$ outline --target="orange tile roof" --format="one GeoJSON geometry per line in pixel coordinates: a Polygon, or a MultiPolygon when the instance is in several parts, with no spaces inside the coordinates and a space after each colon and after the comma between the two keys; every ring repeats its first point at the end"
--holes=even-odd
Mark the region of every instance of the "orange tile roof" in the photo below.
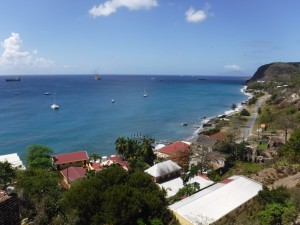
{"type": "Polygon", "coordinates": [[[163,153],[169,155],[173,155],[173,156],[177,154],[180,151],[187,151],[189,149],[189,145],[183,142],[179,141],[172,144],[168,145],[167,145],[159,150],[160,153],[163,153]]]}
{"type": "Polygon", "coordinates": [[[228,136],[220,132],[213,134],[208,137],[210,138],[214,138],[220,141],[226,141],[228,137],[226,137],[228,136]]]}

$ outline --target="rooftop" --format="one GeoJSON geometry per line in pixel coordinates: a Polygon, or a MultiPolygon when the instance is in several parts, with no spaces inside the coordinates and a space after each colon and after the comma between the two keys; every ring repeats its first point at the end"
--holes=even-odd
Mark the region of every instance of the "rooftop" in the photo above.
{"type": "MultiPolygon", "coordinates": [[[[184,187],[183,182],[183,180],[179,177],[177,178],[176,178],[160,184],[157,184],[162,188],[164,188],[167,192],[167,198],[174,196],[178,192],[180,188],[184,187]]],[[[195,182],[200,184],[200,190],[201,190],[215,183],[205,176],[199,175],[194,177],[187,182],[189,184],[191,184],[195,182]]]]}
{"type": "Polygon", "coordinates": [[[55,155],[52,157],[56,165],[67,163],[79,161],[87,160],[89,159],[88,155],[86,151],[79,151],[77,152],[73,152],[61,154],[55,155]]]}
{"type": "Polygon", "coordinates": [[[217,133],[210,135],[209,138],[214,138],[220,141],[226,141],[228,139],[227,135],[223,134],[225,133],[218,132],[217,133]]]}
{"type": "Polygon", "coordinates": [[[164,176],[171,173],[181,170],[181,167],[179,166],[174,162],[170,160],[166,160],[168,161],[165,161],[158,163],[146,170],[144,171],[149,174],[153,177],[159,177],[164,176]]]}
{"type": "Polygon", "coordinates": [[[173,144],[167,145],[163,147],[158,151],[161,153],[163,153],[169,155],[175,155],[180,151],[187,151],[189,149],[189,145],[187,143],[180,141],[174,143],[173,144]]]}
{"type": "Polygon", "coordinates": [[[211,186],[201,191],[178,202],[168,207],[174,211],[182,217],[189,221],[193,224],[198,224],[204,222],[208,220],[212,223],[218,220],[236,208],[243,204],[257,195],[260,190],[262,190],[262,186],[261,184],[243,176],[232,176],[225,181],[211,186]]]}
{"type": "Polygon", "coordinates": [[[86,170],[82,167],[75,167],[71,166],[71,167],[66,168],[60,171],[63,176],[70,182],[74,181],[81,178],[85,176],[86,172],[86,170]]]}
{"type": "Polygon", "coordinates": [[[22,169],[26,169],[17,153],[11,153],[13,154],[1,155],[0,158],[0,162],[3,162],[8,161],[13,167],[22,169]]]}

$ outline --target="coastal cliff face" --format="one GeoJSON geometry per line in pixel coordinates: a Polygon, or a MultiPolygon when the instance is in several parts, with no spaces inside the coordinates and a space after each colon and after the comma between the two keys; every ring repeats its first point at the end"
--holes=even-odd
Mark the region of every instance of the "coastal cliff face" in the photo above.
{"type": "Polygon", "coordinates": [[[276,63],[272,63],[264,65],[258,68],[254,75],[253,76],[247,83],[249,83],[254,82],[259,80],[262,81],[289,81],[297,76],[300,77],[300,62],[292,62],[286,63],[278,62],[276,63]]]}

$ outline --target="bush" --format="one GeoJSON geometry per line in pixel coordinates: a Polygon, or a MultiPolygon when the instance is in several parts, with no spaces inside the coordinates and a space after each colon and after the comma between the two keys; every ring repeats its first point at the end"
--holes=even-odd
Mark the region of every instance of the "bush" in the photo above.
{"type": "Polygon", "coordinates": [[[242,116],[250,116],[250,112],[248,110],[244,109],[240,112],[241,117],[242,116]]]}

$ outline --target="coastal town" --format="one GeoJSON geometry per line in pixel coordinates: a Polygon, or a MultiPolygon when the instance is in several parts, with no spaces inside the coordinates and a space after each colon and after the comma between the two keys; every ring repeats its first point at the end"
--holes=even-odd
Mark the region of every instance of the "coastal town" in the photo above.
{"type": "MultiPolygon", "coordinates": [[[[232,104],[231,113],[217,116],[203,124],[196,139],[192,141],[179,140],[171,143],[157,143],[151,138],[145,136],[130,138],[121,137],[116,140],[116,154],[108,156],[82,150],[75,150],[60,154],[54,154],[52,150],[45,146],[34,145],[29,147],[25,164],[16,153],[0,156],[1,173],[0,182],[2,189],[0,193],[0,224],[173,224],[181,224],[185,225],[200,224],[299,224],[300,190],[300,154],[299,149],[300,137],[298,120],[300,97],[298,82],[292,76],[288,79],[278,79],[282,75],[279,69],[278,76],[273,70],[284,66],[299,72],[292,64],[269,64],[263,71],[259,70],[247,83],[243,91],[249,94],[249,99],[239,106],[232,104]],[[164,195],[163,200],[156,196],[148,198],[159,199],[154,205],[162,201],[165,205],[157,211],[145,203],[139,204],[139,200],[133,197],[135,192],[128,192],[119,185],[119,191],[129,193],[129,198],[122,198],[126,204],[138,206],[121,213],[132,213],[124,221],[116,219],[118,213],[109,212],[110,216],[102,217],[102,213],[107,215],[106,206],[96,207],[95,204],[102,204],[91,196],[98,196],[95,192],[102,190],[99,186],[93,187],[93,182],[100,182],[103,178],[107,189],[119,180],[135,175],[141,182],[134,187],[149,193],[145,183],[155,184],[150,192],[158,192],[158,196],[164,195]],[[59,207],[53,203],[44,203],[44,199],[51,200],[52,190],[48,189],[48,183],[39,182],[38,170],[46,169],[41,175],[51,179],[57,175],[55,187],[61,191],[55,201],[64,203],[59,207]],[[28,189],[35,190],[40,193],[26,193],[28,189]],[[272,214],[275,203],[278,214],[272,214]],[[142,173],[144,177],[138,178],[139,173],[142,173]],[[272,68],[272,75],[267,74],[272,68]],[[72,197],[73,190],[78,190],[72,197]],[[86,184],[90,189],[84,189],[86,184]],[[275,197],[280,193],[285,195],[275,197]],[[55,205],[55,210],[49,207],[55,205]],[[134,198],[136,202],[129,200],[134,198]],[[66,206],[71,203],[72,207],[66,206]]],[[[111,198],[118,203],[115,191],[111,198]]]]}

